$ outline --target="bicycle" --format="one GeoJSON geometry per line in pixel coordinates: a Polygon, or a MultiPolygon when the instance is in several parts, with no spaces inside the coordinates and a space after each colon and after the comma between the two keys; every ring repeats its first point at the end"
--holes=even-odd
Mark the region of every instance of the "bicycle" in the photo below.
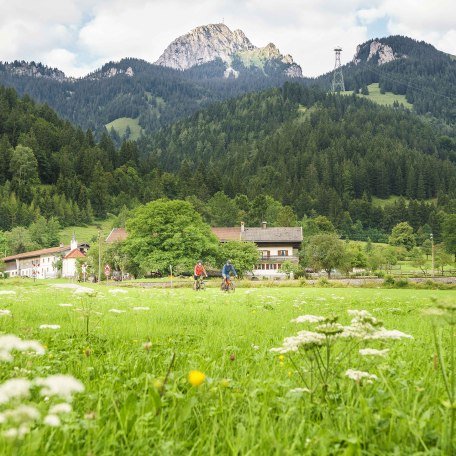
{"type": "Polygon", "coordinates": [[[234,292],[235,290],[235,284],[233,279],[231,278],[225,278],[227,279],[223,279],[221,285],[221,290],[225,292],[234,292]]]}
{"type": "Polygon", "coordinates": [[[194,287],[195,291],[204,290],[205,290],[205,283],[202,276],[198,276],[198,277],[195,281],[194,287]]]}

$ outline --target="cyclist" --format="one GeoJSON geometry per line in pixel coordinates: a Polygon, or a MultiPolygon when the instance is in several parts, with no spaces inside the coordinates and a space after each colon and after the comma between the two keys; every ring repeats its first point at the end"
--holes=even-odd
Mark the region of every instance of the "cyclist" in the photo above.
{"type": "Polygon", "coordinates": [[[230,260],[227,260],[222,269],[222,277],[226,287],[227,286],[228,286],[230,282],[230,275],[232,274],[236,277],[237,277],[237,273],[230,260]]]}
{"type": "Polygon", "coordinates": [[[195,266],[194,269],[194,289],[197,289],[197,284],[198,280],[202,280],[203,276],[207,278],[207,274],[205,269],[201,260],[199,260],[195,266]]]}

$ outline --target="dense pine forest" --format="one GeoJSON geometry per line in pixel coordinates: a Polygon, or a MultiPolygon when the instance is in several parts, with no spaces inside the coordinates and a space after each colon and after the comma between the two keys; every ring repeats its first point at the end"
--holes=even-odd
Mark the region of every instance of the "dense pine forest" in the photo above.
{"type": "MultiPolygon", "coordinates": [[[[420,42],[404,36],[390,36],[376,41],[392,48],[397,59],[388,63],[378,65],[378,54],[368,60],[370,49],[371,40],[359,46],[357,56],[358,62],[345,65],[343,69],[346,90],[359,91],[371,83],[379,83],[382,92],[391,92],[398,94],[405,95],[408,102],[413,104],[413,108],[416,113],[441,119],[450,124],[456,123],[456,61],[454,57],[437,50],[431,45],[422,41],[420,42]]],[[[332,76],[332,72],[317,78],[316,83],[329,87],[332,76]]]]}
{"type": "MultiPolygon", "coordinates": [[[[18,226],[28,227],[44,220],[61,226],[87,223],[95,218],[103,218],[109,213],[118,214],[121,225],[129,210],[139,204],[162,197],[188,199],[212,225],[234,225],[242,220],[253,226],[265,219],[272,225],[293,225],[320,215],[326,216],[346,238],[383,241],[397,222],[408,221],[415,230],[432,230],[438,240],[443,214],[456,211],[456,140],[439,132],[407,110],[382,107],[354,96],[329,95],[317,88],[306,88],[299,84],[286,83],[282,89],[271,89],[215,104],[139,142],[125,141],[117,148],[106,131],[97,142],[91,131],[84,131],[60,119],[47,105],[38,105],[27,96],[20,98],[13,89],[0,87],[0,230],[10,230],[18,226]],[[384,204],[378,204],[378,198],[383,199],[397,197],[384,204]]],[[[52,241],[43,240],[41,246],[52,241]]]]}

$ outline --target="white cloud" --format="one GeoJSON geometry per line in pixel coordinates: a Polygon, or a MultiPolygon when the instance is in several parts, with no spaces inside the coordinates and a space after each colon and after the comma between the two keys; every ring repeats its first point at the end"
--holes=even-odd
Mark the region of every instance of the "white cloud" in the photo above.
{"type": "Polygon", "coordinates": [[[336,44],[343,47],[343,62],[351,60],[357,45],[369,38],[369,26],[379,19],[388,19],[388,33],[409,35],[417,39],[423,39],[448,52],[456,54],[456,9],[452,7],[452,0],[311,0],[193,0],[71,0],[0,0],[0,60],[26,59],[38,61],[61,68],[68,74],[80,76],[110,60],[118,60],[124,57],[137,57],[154,62],[173,39],[199,25],[224,21],[232,29],[241,28],[256,46],[263,46],[273,41],[283,53],[290,53],[303,68],[304,75],[316,75],[331,70],[334,62],[333,48],[336,44]]]}

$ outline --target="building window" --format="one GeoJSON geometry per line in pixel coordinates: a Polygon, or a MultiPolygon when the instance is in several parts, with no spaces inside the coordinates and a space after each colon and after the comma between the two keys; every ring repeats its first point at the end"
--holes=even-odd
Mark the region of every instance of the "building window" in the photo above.
{"type": "Polygon", "coordinates": [[[278,250],[278,256],[288,256],[288,250],[278,250]]]}
{"type": "Polygon", "coordinates": [[[266,250],[262,250],[260,251],[261,253],[261,258],[266,259],[270,257],[270,251],[266,250]]]}

